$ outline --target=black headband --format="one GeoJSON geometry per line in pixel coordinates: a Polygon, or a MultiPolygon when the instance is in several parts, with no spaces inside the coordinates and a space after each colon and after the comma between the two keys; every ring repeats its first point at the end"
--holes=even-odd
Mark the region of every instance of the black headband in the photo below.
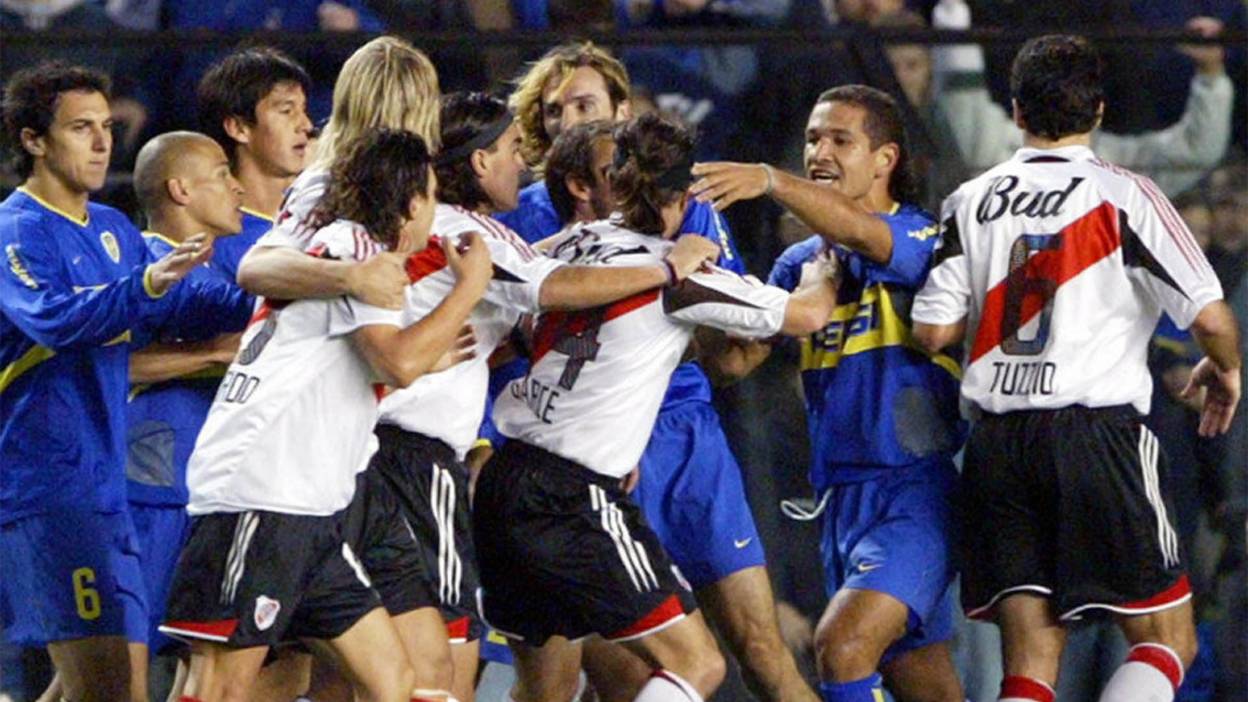
{"type": "Polygon", "coordinates": [[[480,132],[466,142],[445,150],[438,154],[436,161],[439,165],[446,165],[467,158],[476,150],[488,148],[492,144],[514,123],[514,117],[509,111],[496,120],[485,125],[480,132]]]}

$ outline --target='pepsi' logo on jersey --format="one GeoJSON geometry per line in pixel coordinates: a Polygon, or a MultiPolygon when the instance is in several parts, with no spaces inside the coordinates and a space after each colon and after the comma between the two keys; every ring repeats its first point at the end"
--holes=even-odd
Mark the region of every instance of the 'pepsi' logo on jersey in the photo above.
{"type": "Polygon", "coordinates": [[[877,314],[877,305],[873,302],[867,302],[859,305],[851,318],[843,320],[834,320],[830,322],[821,330],[813,334],[811,338],[812,346],[819,350],[836,352],[841,349],[848,339],[865,333],[879,327],[879,318],[877,314]]]}

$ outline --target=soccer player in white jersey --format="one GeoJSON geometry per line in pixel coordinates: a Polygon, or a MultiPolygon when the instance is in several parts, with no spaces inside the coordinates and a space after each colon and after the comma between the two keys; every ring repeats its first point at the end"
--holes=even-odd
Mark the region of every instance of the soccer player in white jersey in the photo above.
{"type": "MultiPolygon", "coordinates": [[[[481,565],[482,613],[490,625],[508,637],[516,658],[518,682],[511,695],[519,702],[570,700],[575,691],[579,640],[593,632],[623,644],[654,666],[654,673],[635,699],[647,702],[703,700],[721,683],[726,665],[686,585],[621,485],[645,449],[668,380],[700,323],[748,337],[809,333],[820,326],[835,305],[835,291],[827,275],[795,295],[714,268],[660,290],[652,290],[583,313],[544,312],[534,335],[530,372],[507,387],[497,401],[493,419],[508,441],[483,468],[474,503],[474,537],[481,565]]],[[[654,114],[619,127],[611,184],[621,211],[619,218],[576,227],[552,242],[551,256],[564,261],[612,267],[662,262],[684,215],[693,141],[687,130],[654,114]]]]}
{"type": "MultiPolygon", "coordinates": [[[[420,322],[403,328],[400,312],[373,307],[351,297],[264,303],[244,335],[239,353],[221,385],[187,469],[193,532],[179,562],[163,632],[191,641],[190,676],[183,699],[207,701],[244,699],[271,645],[298,637],[343,664],[357,687],[357,699],[399,702],[426,698],[413,690],[415,678],[396,633],[367,574],[344,539],[339,511],[351,503],[358,475],[377,447],[371,429],[378,415],[377,380],[395,386],[409,385],[447,352],[490,277],[489,255],[479,238],[470,237],[462,257],[453,247],[443,249],[458,282],[441,304],[420,322]]],[[[410,132],[379,130],[364,138],[350,157],[334,165],[332,184],[309,223],[317,228],[312,251],[322,256],[359,261],[384,248],[404,255],[425,249],[432,219],[435,179],[424,140],[410,132]]]]}
{"type": "MultiPolygon", "coordinates": [[[[476,609],[477,575],[469,528],[468,472],[462,461],[475,440],[488,393],[488,356],[509,336],[522,313],[534,314],[543,309],[582,309],[607,304],[668,282],[668,270],[664,264],[611,269],[573,266],[540,255],[509,229],[488,216],[493,212],[514,208],[524,165],[519,155],[520,132],[505,102],[482,93],[456,93],[445,97],[441,115],[443,149],[436,162],[440,194],[432,230],[440,238],[453,241],[470,232],[479,232],[490,251],[495,271],[484,298],[470,317],[474,358],[424,378],[384,398],[378,434],[382,445],[369,470],[377,470],[400,501],[404,515],[426,555],[428,587],[434,591],[451,640],[454,674],[449,688],[460,702],[472,699],[481,630],[476,609]]],[[[419,320],[441,301],[454,282],[438,249],[430,247],[408,265],[414,280],[404,310],[404,320],[419,320]]],[[[677,275],[688,275],[717,250],[710,242],[688,242],[670,257],[677,275]]]]}
{"type": "MultiPolygon", "coordinates": [[[[420,135],[435,153],[439,144],[438,124],[439,92],[437,72],[427,56],[402,39],[386,36],[371,40],[354,52],[342,66],[335,84],[331,117],[317,140],[315,161],[292,183],[277,217],[276,229],[291,235],[298,224],[315,207],[325,189],[328,171],[345,147],[367,132],[378,128],[405,129],[420,135]]],[[[238,265],[238,283],[253,293],[273,299],[292,299],[353,295],[368,302],[393,309],[401,308],[408,281],[401,256],[385,252],[360,264],[315,259],[291,250],[290,241],[277,236],[262,237],[238,265]]]]}
{"type": "Polygon", "coordinates": [[[1086,616],[1114,616],[1132,648],[1101,694],[1101,702],[1171,701],[1196,650],[1190,590],[1164,492],[1166,463],[1155,436],[1141,422],[1149,407],[1151,384],[1145,350],[1161,313],[1191,332],[1205,353],[1184,394],[1205,393],[1199,432],[1207,437],[1227,430],[1241,393],[1236,324],[1211,268],[1173,207],[1150,180],[1098,159],[1088,145],[1105,109],[1099,58],[1084,38],[1057,34],[1028,41],[1017,55],[1010,74],[1015,121],[1025,133],[1025,146],[1010,159],[960,187],[942,207],[941,243],[933,270],[913,306],[916,336],[931,351],[966,339],[962,396],[976,420],[967,446],[963,473],[965,550],[962,597],[969,616],[994,619],[1001,628],[1005,673],[1000,700],[1051,702],[1067,624],[1086,616]]]}

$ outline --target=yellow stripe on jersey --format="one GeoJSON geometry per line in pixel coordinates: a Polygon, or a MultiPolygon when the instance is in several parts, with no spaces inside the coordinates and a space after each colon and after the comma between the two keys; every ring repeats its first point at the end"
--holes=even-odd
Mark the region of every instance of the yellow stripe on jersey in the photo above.
{"type": "Polygon", "coordinates": [[[84,213],[84,216],[80,218],[53,205],[29,190],[24,186],[20,186],[16,189],[29,197],[45,209],[66,219],[78,226],[85,227],[90,222],[89,213],[84,213]]]}
{"type": "MultiPolygon", "coordinates": [[[[828,323],[822,330],[802,339],[801,367],[802,371],[836,368],[844,357],[888,347],[902,346],[927,355],[915,341],[910,329],[895,309],[887,289],[881,283],[865,289],[859,299],[836,307],[830,316],[828,323]]],[[[957,361],[945,354],[937,354],[930,359],[956,378],[961,379],[961,368],[957,361]]]]}
{"type": "Polygon", "coordinates": [[[50,359],[56,355],[55,351],[46,347],[36,345],[12,363],[0,370],[0,394],[21,376],[39,364],[50,359]]]}
{"type": "Polygon", "coordinates": [[[245,213],[267,221],[271,223],[275,223],[275,216],[266,214],[250,208],[244,207],[239,207],[240,210],[245,213]]]}
{"type": "Polygon", "coordinates": [[[508,641],[507,639],[496,631],[492,629],[488,631],[487,640],[492,643],[503,645],[507,645],[508,641]]]}

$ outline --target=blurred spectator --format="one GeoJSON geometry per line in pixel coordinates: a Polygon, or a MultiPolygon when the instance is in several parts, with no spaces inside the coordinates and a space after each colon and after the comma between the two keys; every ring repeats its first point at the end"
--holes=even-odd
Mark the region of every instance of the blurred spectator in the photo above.
{"type": "MultiPolygon", "coordinates": [[[[621,55],[634,85],[649,88],[660,110],[677,116],[699,129],[697,157],[702,160],[724,156],[731,136],[742,122],[744,93],[753,86],[759,74],[758,56],[755,47],[739,45],[720,45],[711,47],[638,47],[624,50],[621,55]]],[[[778,23],[788,14],[790,0],[615,0],[616,20],[620,28],[725,28],[772,25],[778,23]]]]}
{"type": "MultiPolygon", "coordinates": [[[[1092,147],[1099,157],[1153,178],[1164,192],[1173,195],[1189,188],[1221,161],[1230,139],[1233,86],[1224,69],[1222,48],[1217,46],[1203,46],[1184,49],[1198,67],[1192,82],[1185,112],[1177,123],[1163,130],[1133,135],[1116,134],[1101,130],[1095,133],[1092,147]]],[[[984,82],[984,61],[981,48],[972,44],[937,49],[939,56],[935,63],[938,72],[936,101],[949,120],[963,155],[972,171],[979,172],[1009,158],[1022,144],[1022,133],[1006,110],[993,101],[984,82]]],[[[964,0],[941,0],[934,10],[934,26],[945,29],[965,29],[971,26],[970,8],[964,0]]],[[[1193,29],[1205,33],[1215,32],[1219,26],[1209,22],[1193,23],[1193,29]]],[[[1107,103],[1106,113],[1119,108],[1107,103]]]]}
{"type": "Polygon", "coordinates": [[[1241,162],[1232,163],[1216,172],[1210,177],[1211,209],[1207,254],[1228,298],[1233,296],[1248,269],[1248,182],[1248,164],[1241,162]]]}
{"type": "Polygon", "coordinates": [[[511,0],[512,9],[518,27],[532,30],[581,31],[589,29],[600,30],[609,30],[614,24],[614,9],[613,0],[511,0]]]}
{"type": "Polygon", "coordinates": [[[821,0],[825,18],[830,24],[842,24],[846,23],[863,24],[874,24],[883,16],[895,14],[908,8],[904,0],[821,0]]]}
{"type": "MultiPolygon", "coordinates": [[[[116,127],[115,131],[116,145],[111,155],[114,165],[129,165],[141,134],[148,122],[149,112],[141,87],[129,78],[141,60],[140,56],[106,45],[52,46],[37,44],[20,44],[16,47],[0,45],[0,82],[7,80],[8,75],[17,69],[47,60],[58,58],[74,64],[91,66],[110,75],[113,80],[113,96],[110,103],[116,127]]],[[[85,31],[105,35],[119,27],[99,3],[89,0],[0,0],[0,31],[25,32],[85,31]]]]}

